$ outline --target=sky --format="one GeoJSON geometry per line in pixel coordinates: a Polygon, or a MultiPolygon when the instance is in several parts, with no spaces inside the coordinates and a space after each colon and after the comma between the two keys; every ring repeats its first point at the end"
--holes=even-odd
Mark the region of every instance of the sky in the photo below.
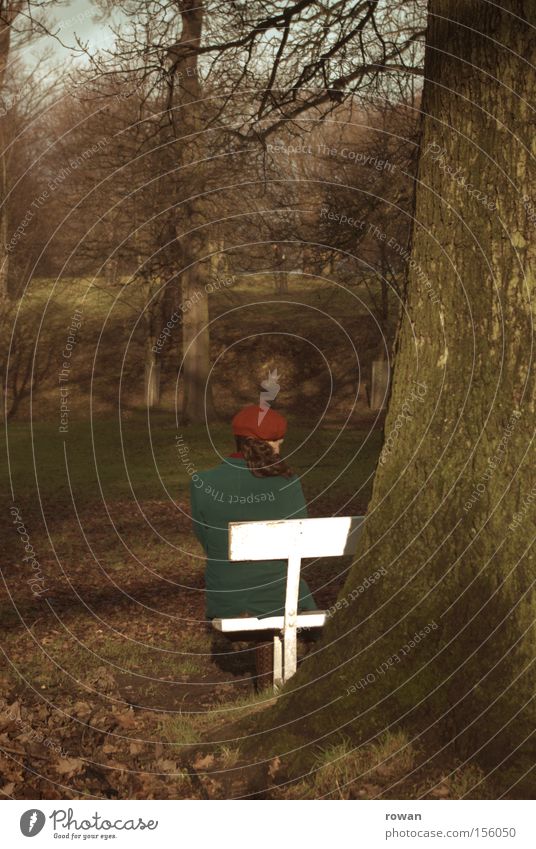
{"type": "MultiPolygon", "coordinates": [[[[71,0],[67,5],[58,6],[49,16],[56,24],[52,29],[66,46],[75,47],[75,35],[82,39],[88,46],[91,51],[114,43],[108,21],[104,22],[98,20],[98,11],[91,0],[71,0]]],[[[34,54],[52,50],[54,61],[70,61],[74,55],[69,47],[65,47],[56,39],[44,37],[31,47],[34,54]]]]}
{"type": "MultiPolygon", "coordinates": [[[[75,33],[85,41],[89,41],[89,46],[93,48],[102,46],[104,42],[110,40],[110,32],[108,24],[96,20],[98,12],[91,0],[71,0],[68,5],[59,7],[54,13],[54,17],[61,29],[60,36],[65,43],[74,44],[74,37],[75,33]]],[[[56,48],[61,55],[62,48],[59,44],[56,48]]]]}

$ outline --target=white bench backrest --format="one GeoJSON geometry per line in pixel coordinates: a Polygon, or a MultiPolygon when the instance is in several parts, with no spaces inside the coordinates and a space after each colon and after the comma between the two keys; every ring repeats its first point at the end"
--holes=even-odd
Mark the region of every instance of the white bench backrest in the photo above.
{"type": "Polygon", "coordinates": [[[365,516],[353,517],[335,517],[304,519],[229,523],[229,543],[228,556],[231,561],[252,561],[276,559],[288,560],[283,631],[284,651],[284,662],[281,680],[285,682],[296,673],[297,665],[297,632],[298,602],[301,562],[302,557],[320,557],[350,555],[356,552],[358,538],[365,516]]]}
{"type": "Polygon", "coordinates": [[[287,520],[244,522],[234,522],[229,524],[229,560],[236,561],[274,559],[288,559],[292,557],[320,557],[349,555],[355,553],[358,539],[364,520],[363,516],[356,517],[335,517],[287,520]]]}

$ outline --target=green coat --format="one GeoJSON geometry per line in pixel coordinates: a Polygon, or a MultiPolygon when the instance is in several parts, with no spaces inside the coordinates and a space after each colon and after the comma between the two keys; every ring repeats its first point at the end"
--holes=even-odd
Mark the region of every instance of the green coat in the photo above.
{"type": "MultiPolygon", "coordinates": [[[[233,562],[228,561],[228,523],[232,521],[252,521],[307,517],[307,508],[298,477],[286,478],[281,476],[258,478],[250,472],[244,459],[229,456],[218,467],[193,475],[191,486],[191,507],[194,531],[207,556],[206,571],[206,611],[208,619],[238,616],[246,612],[256,616],[281,615],[284,609],[287,561],[276,560],[233,562]]],[[[312,611],[317,607],[306,583],[302,578],[299,593],[299,609],[312,611]]]]}

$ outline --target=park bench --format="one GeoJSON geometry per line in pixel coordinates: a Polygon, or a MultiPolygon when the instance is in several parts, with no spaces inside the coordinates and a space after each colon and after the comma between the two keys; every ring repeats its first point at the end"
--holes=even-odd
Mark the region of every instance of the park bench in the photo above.
{"type": "Polygon", "coordinates": [[[222,633],[266,631],[276,632],[273,639],[273,685],[276,690],[296,673],[297,665],[297,635],[299,629],[321,628],[326,622],[326,611],[298,612],[299,584],[302,558],[354,555],[364,516],[357,516],[229,523],[229,561],[248,561],[282,559],[288,562],[284,616],[223,618],[211,620],[213,627],[222,633]]]}

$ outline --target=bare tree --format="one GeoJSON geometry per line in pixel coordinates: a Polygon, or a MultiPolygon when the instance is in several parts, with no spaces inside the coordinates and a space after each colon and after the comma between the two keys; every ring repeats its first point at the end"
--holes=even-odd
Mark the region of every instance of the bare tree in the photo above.
{"type": "MultiPolygon", "coordinates": [[[[7,248],[10,227],[8,198],[14,181],[10,169],[10,144],[13,122],[10,114],[11,106],[21,104],[25,98],[18,96],[13,97],[14,81],[13,67],[18,66],[13,57],[13,50],[25,45],[31,40],[43,35],[50,35],[47,23],[47,12],[54,7],[59,5],[58,0],[0,0],[0,97],[5,105],[0,111],[0,301],[8,296],[9,252],[7,248]]],[[[19,93],[25,83],[29,82],[28,74],[25,79],[19,79],[15,86],[19,93]]],[[[31,86],[28,87],[24,97],[31,96],[31,86]]],[[[36,69],[29,76],[35,77],[36,69]]]]}
{"type": "MultiPolygon", "coordinates": [[[[381,74],[394,77],[420,73],[418,65],[422,20],[408,18],[400,1],[387,10],[377,2],[340,2],[334,6],[303,0],[290,5],[282,2],[220,3],[189,0],[143,3],[137,0],[126,0],[120,5],[129,23],[118,32],[118,49],[107,57],[93,57],[94,67],[102,77],[113,73],[119,62],[125,73],[149,82],[149,92],[164,80],[167,87],[167,122],[161,126],[162,138],[173,137],[181,176],[174,181],[176,192],[176,213],[172,224],[183,263],[181,278],[182,299],[189,301],[208,273],[209,259],[222,240],[209,229],[215,207],[209,195],[216,174],[221,180],[221,170],[208,163],[215,156],[214,144],[207,141],[211,129],[219,129],[219,147],[248,148],[253,143],[262,145],[268,137],[315,109],[317,117],[325,117],[348,95],[371,88],[381,74]],[[389,36],[381,39],[382,27],[389,36]]],[[[185,314],[183,324],[183,415],[186,420],[200,421],[213,413],[208,377],[210,369],[210,345],[208,300],[203,298],[185,314]]],[[[100,2],[103,12],[110,12],[112,3],[100,2]]]]}

